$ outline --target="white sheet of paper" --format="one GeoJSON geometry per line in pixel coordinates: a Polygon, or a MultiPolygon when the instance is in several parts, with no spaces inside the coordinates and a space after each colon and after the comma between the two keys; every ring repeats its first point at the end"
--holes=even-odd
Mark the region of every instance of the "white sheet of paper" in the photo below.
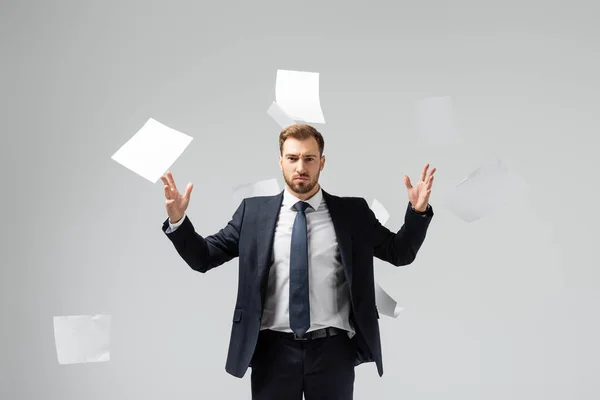
{"type": "Polygon", "coordinates": [[[91,363],[92,362],[105,362],[110,360],[110,341],[111,319],[110,315],[74,315],[70,316],[54,316],[54,331],[57,356],[59,364],[91,363]]]}
{"type": "Polygon", "coordinates": [[[449,144],[457,141],[457,134],[454,122],[451,97],[445,96],[443,97],[433,97],[424,99],[417,102],[416,109],[416,118],[417,128],[419,132],[419,137],[425,142],[431,144],[449,144]]]}
{"type": "Polygon", "coordinates": [[[374,199],[372,202],[371,207],[370,207],[373,212],[381,224],[384,225],[388,220],[390,216],[386,209],[383,206],[378,200],[374,199]]]}
{"type": "Polygon", "coordinates": [[[396,301],[386,292],[381,287],[378,283],[375,283],[375,290],[376,304],[379,314],[388,316],[396,319],[404,308],[398,306],[396,301]]]}
{"type": "Polygon", "coordinates": [[[319,82],[319,73],[313,72],[308,72],[284,70],[278,70],[276,80],[276,102],[282,110],[294,120],[298,120],[310,123],[325,123],[324,116],[320,105],[319,82]]]}
{"type": "Polygon", "coordinates": [[[491,213],[511,200],[511,198],[522,196],[526,188],[526,181],[520,176],[510,170],[500,159],[494,158],[483,164],[457,185],[446,199],[446,207],[465,222],[473,222],[491,213]]]}
{"type": "Polygon", "coordinates": [[[267,111],[267,112],[279,126],[283,129],[289,126],[296,124],[296,123],[277,103],[273,102],[267,111]]]}
{"type": "Polygon", "coordinates": [[[124,144],[111,158],[115,161],[153,183],[156,183],[160,178],[176,161],[191,142],[193,138],[189,136],[164,125],[154,119],[150,118],[139,131],[124,144]]]}
{"type": "Polygon", "coordinates": [[[239,185],[233,188],[233,197],[232,201],[235,210],[238,208],[244,198],[275,195],[282,192],[276,179],[272,179],[264,180],[256,182],[239,185]]]}

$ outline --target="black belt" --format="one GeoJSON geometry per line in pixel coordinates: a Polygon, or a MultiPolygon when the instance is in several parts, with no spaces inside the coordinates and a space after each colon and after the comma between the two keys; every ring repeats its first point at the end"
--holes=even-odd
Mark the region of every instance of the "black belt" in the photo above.
{"type": "Polygon", "coordinates": [[[304,336],[300,338],[296,337],[294,333],[274,331],[270,330],[270,332],[280,335],[288,339],[302,341],[318,339],[327,337],[336,336],[347,331],[338,328],[332,327],[327,327],[308,332],[304,336]]]}

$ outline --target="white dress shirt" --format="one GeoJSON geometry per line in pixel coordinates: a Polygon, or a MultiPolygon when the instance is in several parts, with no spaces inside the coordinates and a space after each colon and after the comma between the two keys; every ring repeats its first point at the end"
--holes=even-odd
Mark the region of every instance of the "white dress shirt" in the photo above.
{"type": "MultiPolygon", "coordinates": [[[[310,325],[308,332],[327,327],[335,327],[348,331],[351,337],[354,332],[349,320],[350,308],[350,300],[349,289],[340,259],[340,252],[333,224],[320,188],[317,193],[306,201],[310,206],[305,211],[307,223],[309,272],[308,277],[309,281],[310,325]]],[[[293,207],[300,200],[285,189],[275,231],[273,247],[273,263],[270,268],[261,328],[287,332],[291,332],[289,317],[289,283],[291,240],[293,226],[297,213],[293,207]]]]}
{"type": "MultiPolygon", "coordinates": [[[[323,198],[322,190],[320,188],[317,193],[305,201],[310,205],[306,210],[308,242],[310,322],[309,332],[326,327],[335,327],[347,331],[351,338],[355,332],[350,320],[350,299],[349,288],[340,259],[340,252],[334,228],[327,205],[323,198]]],[[[293,207],[300,200],[286,189],[283,193],[283,198],[275,230],[273,248],[273,262],[270,268],[261,328],[292,333],[289,318],[289,282],[291,239],[293,226],[297,213],[293,207]]],[[[167,233],[175,230],[181,225],[186,217],[175,223],[171,223],[167,233]]]]}

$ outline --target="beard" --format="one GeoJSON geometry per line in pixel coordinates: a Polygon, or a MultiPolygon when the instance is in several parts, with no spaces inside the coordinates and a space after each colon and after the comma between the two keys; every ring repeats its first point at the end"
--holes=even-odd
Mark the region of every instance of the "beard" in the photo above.
{"type": "Polygon", "coordinates": [[[296,193],[300,194],[304,194],[310,192],[317,185],[318,181],[319,173],[317,173],[316,179],[311,179],[308,175],[301,176],[308,179],[307,181],[293,181],[293,179],[289,178],[284,174],[284,179],[287,185],[296,193]]]}

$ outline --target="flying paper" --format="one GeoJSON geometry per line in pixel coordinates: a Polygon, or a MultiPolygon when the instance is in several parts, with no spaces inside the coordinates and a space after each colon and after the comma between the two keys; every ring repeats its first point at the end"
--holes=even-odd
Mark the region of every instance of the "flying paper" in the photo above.
{"type": "Polygon", "coordinates": [[[457,186],[447,198],[446,205],[448,209],[460,218],[467,222],[473,222],[489,214],[516,197],[522,197],[526,188],[526,182],[522,177],[511,171],[501,160],[495,158],[488,161],[474,171],[462,181],[457,186]]]}
{"type": "Polygon", "coordinates": [[[273,119],[282,129],[295,124],[295,121],[279,107],[279,105],[274,101],[267,111],[267,112],[273,119]]]}
{"type": "Polygon", "coordinates": [[[319,93],[319,73],[282,70],[278,70],[276,80],[276,102],[283,111],[290,116],[291,119],[303,121],[309,123],[325,123],[324,115],[321,109],[319,93]]]}
{"type": "Polygon", "coordinates": [[[416,122],[419,133],[419,137],[425,142],[431,144],[447,144],[451,143],[457,139],[457,133],[454,124],[451,97],[433,97],[424,99],[417,102],[416,109],[416,122]]]}
{"type": "MultiPolygon", "coordinates": [[[[402,310],[402,308],[398,307],[396,301],[380,287],[376,281],[375,285],[376,305],[380,314],[396,318],[402,310]]],[[[370,207],[376,217],[382,225],[385,225],[390,216],[388,212],[378,200],[374,199],[370,207]]]]}
{"type": "Polygon", "coordinates": [[[383,206],[378,200],[374,199],[370,207],[373,212],[378,220],[383,226],[387,222],[390,216],[386,209],[383,206]]]}
{"type": "Polygon", "coordinates": [[[382,289],[378,283],[375,283],[375,289],[376,305],[379,313],[396,319],[404,308],[398,306],[396,301],[387,293],[382,289]]]}
{"type": "Polygon", "coordinates": [[[155,184],[160,178],[176,161],[191,142],[193,138],[166,126],[155,120],[150,118],[139,131],[116,152],[111,158],[120,164],[155,184]]]}
{"type": "Polygon", "coordinates": [[[233,200],[234,209],[237,209],[244,198],[275,195],[282,192],[276,179],[269,179],[267,180],[259,181],[254,183],[250,183],[239,185],[233,188],[233,200]]]}
{"type": "Polygon", "coordinates": [[[91,363],[92,362],[104,362],[110,360],[110,353],[109,349],[110,343],[111,315],[82,315],[80,316],[60,316],[54,317],[54,332],[57,355],[59,364],[91,363]]]}

